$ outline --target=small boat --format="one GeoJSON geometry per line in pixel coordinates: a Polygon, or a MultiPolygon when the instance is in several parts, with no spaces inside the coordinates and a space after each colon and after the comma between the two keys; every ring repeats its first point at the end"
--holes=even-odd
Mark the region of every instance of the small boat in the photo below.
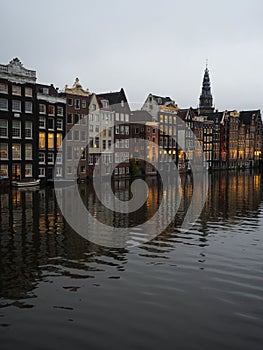
{"type": "Polygon", "coordinates": [[[28,181],[28,180],[17,181],[13,181],[12,184],[13,187],[30,187],[39,186],[40,184],[40,179],[36,180],[32,180],[28,181]]]}

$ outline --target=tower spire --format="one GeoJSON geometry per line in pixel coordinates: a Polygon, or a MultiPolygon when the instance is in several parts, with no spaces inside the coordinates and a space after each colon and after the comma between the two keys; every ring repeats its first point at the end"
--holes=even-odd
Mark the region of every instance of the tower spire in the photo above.
{"type": "Polygon", "coordinates": [[[213,109],[213,99],[211,91],[211,87],[209,73],[208,64],[208,60],[206,60],[206,67],[204,73],[203,81],[202,85],[202,89],[201,94],[199,100],[199,108],[202,110],[206,110],[211,112],[213,109]]]}

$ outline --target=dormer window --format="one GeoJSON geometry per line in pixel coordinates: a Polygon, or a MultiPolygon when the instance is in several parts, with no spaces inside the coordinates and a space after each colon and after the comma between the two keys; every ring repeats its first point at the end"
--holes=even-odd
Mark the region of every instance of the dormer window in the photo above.
{"type": "Polygon", "coordinates": [[[124,100],[121,100],[121,107],[124,107],[124,100]]]}
{"type": "Polygon", "coordinates": [[[92,104],[92,110],[95,111],[96,109],[96,104],[92,104]]]}
{"type": "Polygon", "coordinates": [[[109,105],[108,100],[103,100],[101,101],[102,103],[103,108],[107,108],[109,105]]]}
{"type": "Polygon", "coordinates": [[[48,95],[49,93],[49,88],[43,87],[42,89],[42,93],[48,95]]]}

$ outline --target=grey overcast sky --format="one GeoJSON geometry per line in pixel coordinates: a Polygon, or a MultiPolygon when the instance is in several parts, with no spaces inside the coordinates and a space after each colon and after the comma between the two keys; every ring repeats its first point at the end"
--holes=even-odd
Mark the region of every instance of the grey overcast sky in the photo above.
{"type": "Polygon", "coordinates": [[[197,106],[205,64],[208,58],[215,106],[219,109],[250,109],[263,107],[263,1],[259,0],[173,1],[140,0],[126,1],[112,0],[108,1],[52,0],[39,1],[33,0],[1,0],[0,21],[0,62],[6,64],[14,57],[19,57],[26,68],[37,70],[38,82],[51,83],[60,88],[64,88],[65,84],[72,85],[77,76],[83,86],[93,92],[114,91],[124,87],[129,101],[142,103],[150,92],[156,94],[170,96],[177,102],[180,107],[197,106]]]}

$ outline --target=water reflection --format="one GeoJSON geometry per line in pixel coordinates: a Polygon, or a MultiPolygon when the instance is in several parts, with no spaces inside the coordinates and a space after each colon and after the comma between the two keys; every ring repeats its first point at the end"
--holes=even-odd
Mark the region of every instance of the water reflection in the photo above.
{"type": "MultiPolygon", "coordinates": [[[[52,277],[63,276],[74,279],[92,279],[99,273],[110,267],[113,279],[115,271],[124,271],[128,260],[127,250],[121,249],[113,249],[101,247],[84,240],[69,227],[63,218],[57,205],[53,189],[47,188],[38,190],[13,190],[9,192],[0,194],[0,294],[3,307],[15,300],[18,307],[26,306],[16,302],[21,299],[38,296],[35,291],[39,281],[45,281],[52,277]]],[[[188,175],[181,179],[181,199],[178,212],[173,222],[163,233],[150,242],[141,246],[138,251],[139,256],[152,259],[168,259],[169,252],[176,248],[180,243],[189,244],[198,236],[198,244],[206,247],[209,233],[216,233],[216,227],[241,224],[248,229],[252,218],[254,226],[259,213],[259,207],[262,200],[261,174],[244,172],[237,175],[235,173],[211,175],[209,181],[209,192],[205,207],[196,227],[192,232],[183,234],[177,231],[177,227],[181,224],[190,204],[193,190],[191,179],[188,175]]],[[[147,202],[137,212],[129,214],[118,214],[104,208],[96,198],[92,185],[81,184],[79,190],[85,204],[92,214],[104,223],[121,227],[137,225],[152,216],[158,209],[162,196],[170,196],[171,200],[175,206],[179,196],[174,189],[176,184],[172,181],[169,188],[164,194],[155,177],[147,179],[149,191],[147,202]]],[[[123,200],[130,198],[129,180],[120,180],[113,183],[113,188],[117,196],[123,200]]],[[[160,215],[160,220],[164,219],[171,209],[167,207],[160,215]]],[[[200,261],[205,260],[205,252],[200,252],[200,261]]],[[[72,290],[77,287],[69,286],[72,290]]]]}

